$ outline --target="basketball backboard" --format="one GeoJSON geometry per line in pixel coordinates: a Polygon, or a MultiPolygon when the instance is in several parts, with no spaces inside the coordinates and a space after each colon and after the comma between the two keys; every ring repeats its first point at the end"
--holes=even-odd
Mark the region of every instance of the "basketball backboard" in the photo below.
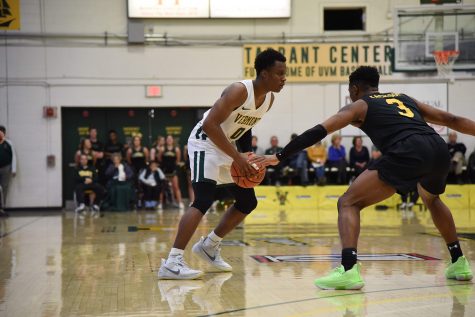
{"type": "Polygon", "coordinates": [[[454,64],[454,70],[475,70],[475,5],[463,5],[453,4],[451,5],[426,5],[415,7],[402,7],[394,9],[394,71],[436,71],[436,66],[432,52],[442,50],[460,51],[460,54],[454,64]]]}

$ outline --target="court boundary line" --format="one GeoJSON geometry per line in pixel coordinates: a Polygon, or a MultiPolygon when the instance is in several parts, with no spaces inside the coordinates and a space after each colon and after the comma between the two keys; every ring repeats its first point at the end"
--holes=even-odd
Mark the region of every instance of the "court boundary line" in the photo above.
{"type": "Polygon", "coordinates": [[[412,287],[393,289],[378,290],[366,292],[359,292],[339,294],[328,296],[315,298],[307,298],[290,301],[280,302],[271,304],[252,306],[245,308],[241,308],[224,311],[203,315],[199,315],[196,317],[207,317],[216,316],[235,313],[249,310],[253,310],[271,307],[284,305],[289,304],[298,303],[311,301],[338,297],[351,296],[365,294],[369,294],[389,292],[395,292],[400,291],[421,289],[436,288],[440,288],[445,287],[452,286],[473,285],[473,283],[458,283],[454,284],[438,285],[428,286],[412,287]]]}
{"type": "Polygon", "coordinates": [[[22,229],[27,226],[28,226],[37,221],[43,218],[44,217],[39,217],[35,219],[14,229],[12,231],[4,233],[1,236],[0,234],[0,239],[2,239],[15,232],[22,229]]]}

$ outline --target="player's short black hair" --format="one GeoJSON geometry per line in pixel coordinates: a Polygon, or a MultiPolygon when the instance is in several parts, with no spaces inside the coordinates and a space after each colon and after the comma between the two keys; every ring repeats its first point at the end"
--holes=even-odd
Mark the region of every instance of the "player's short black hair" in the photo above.
{"type": "Polygon", "coordinates": [[[5,134],[6,134],[6,130],[5,126],[1,125],[0,126],[0,131],[1,131],[5,134]]]}
{"type": "Polygon", "coordinates": [[[372,87],[377,88],[379,84],[379,80],[380,76],[377,68],[370,66],[361,66],[351,73],[349,77],[349,81],[350,85],[360,85],[372,87]]]}
{"type": "Polygon", "coordinates": [[[254,67],[256,70],[257,75],[259,75],[262,71],[271,67],[274,66],[275,62],[278,61],[282,62],[286,62],[286,57],[281,53],[271,48],[268,48],[257,55],[255,60],[254,67]]]}

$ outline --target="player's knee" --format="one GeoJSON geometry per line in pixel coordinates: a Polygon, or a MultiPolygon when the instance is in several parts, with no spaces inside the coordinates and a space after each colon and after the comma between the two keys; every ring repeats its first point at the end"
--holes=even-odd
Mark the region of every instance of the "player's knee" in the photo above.
{"type": "Polygon", "coordinates": [[[337,205],[338,211],[340,211],[344,208],[349,206],[349,199],[347,197],[346,193],[344,194],[338,198],[337,205]]]}
{"type": "Polygon", "coordinates": [[[202,214],[205,214],[209,208],[210,208],[213,203],[213,200],[211,199],[196,198],[194,202],[192,203],[191,207],[198,209],[202,214]]]}
{"type": "Polygon", "coordinates": [[[355,207],[360,209],[365,208],[359,204],[359,202],[352,198],[350,194],[346,193],[339,197],[339,198],[337,202],[337,207],[339,212],[346,210],[351,207],[355,207]]]}
{"type": "Polygon", "coordinates": [[[194,192],[196,198],[192,204],[191,207],[198,209],[201,213],[205,214],[209,208],[210,208],[214,201],[214,196],[215,188],[216,184],[212,183],[204,182],[197,183],[192,184],[194,192]]]}
{"type": "Polygon", "coordinates": [[[255,196],[244,199],[238,199],[234,205],[235,208],[241,212],[245,214],[249,214],[255,209],[256,209],[258,203],[256,198],[255,196]]]}

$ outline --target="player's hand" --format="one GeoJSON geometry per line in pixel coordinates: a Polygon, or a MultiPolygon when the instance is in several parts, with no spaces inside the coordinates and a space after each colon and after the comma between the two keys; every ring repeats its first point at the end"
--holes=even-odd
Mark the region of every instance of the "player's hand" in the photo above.
{"type": "Polygon", "coordinates": [[[276,155],[253,155],[255,156],[251,157],[250,162],[252,165],[253,163],[256,164],[258,166],[263,166],[265,167],[271,165],[278,165],[280,161],[277,159],[276,155]]]}
{"type": "Polygon", "coordinates": [[[234,159],[234,161],[237,165],[241,173],[247,177],[250,177],[258,173],[258,167],[256,164],[257,169],[251,165],[251,164],[248,159],[249,158],[249,154],[245,153],[241,153],[241,155],[240,155],[234,159]]]}

